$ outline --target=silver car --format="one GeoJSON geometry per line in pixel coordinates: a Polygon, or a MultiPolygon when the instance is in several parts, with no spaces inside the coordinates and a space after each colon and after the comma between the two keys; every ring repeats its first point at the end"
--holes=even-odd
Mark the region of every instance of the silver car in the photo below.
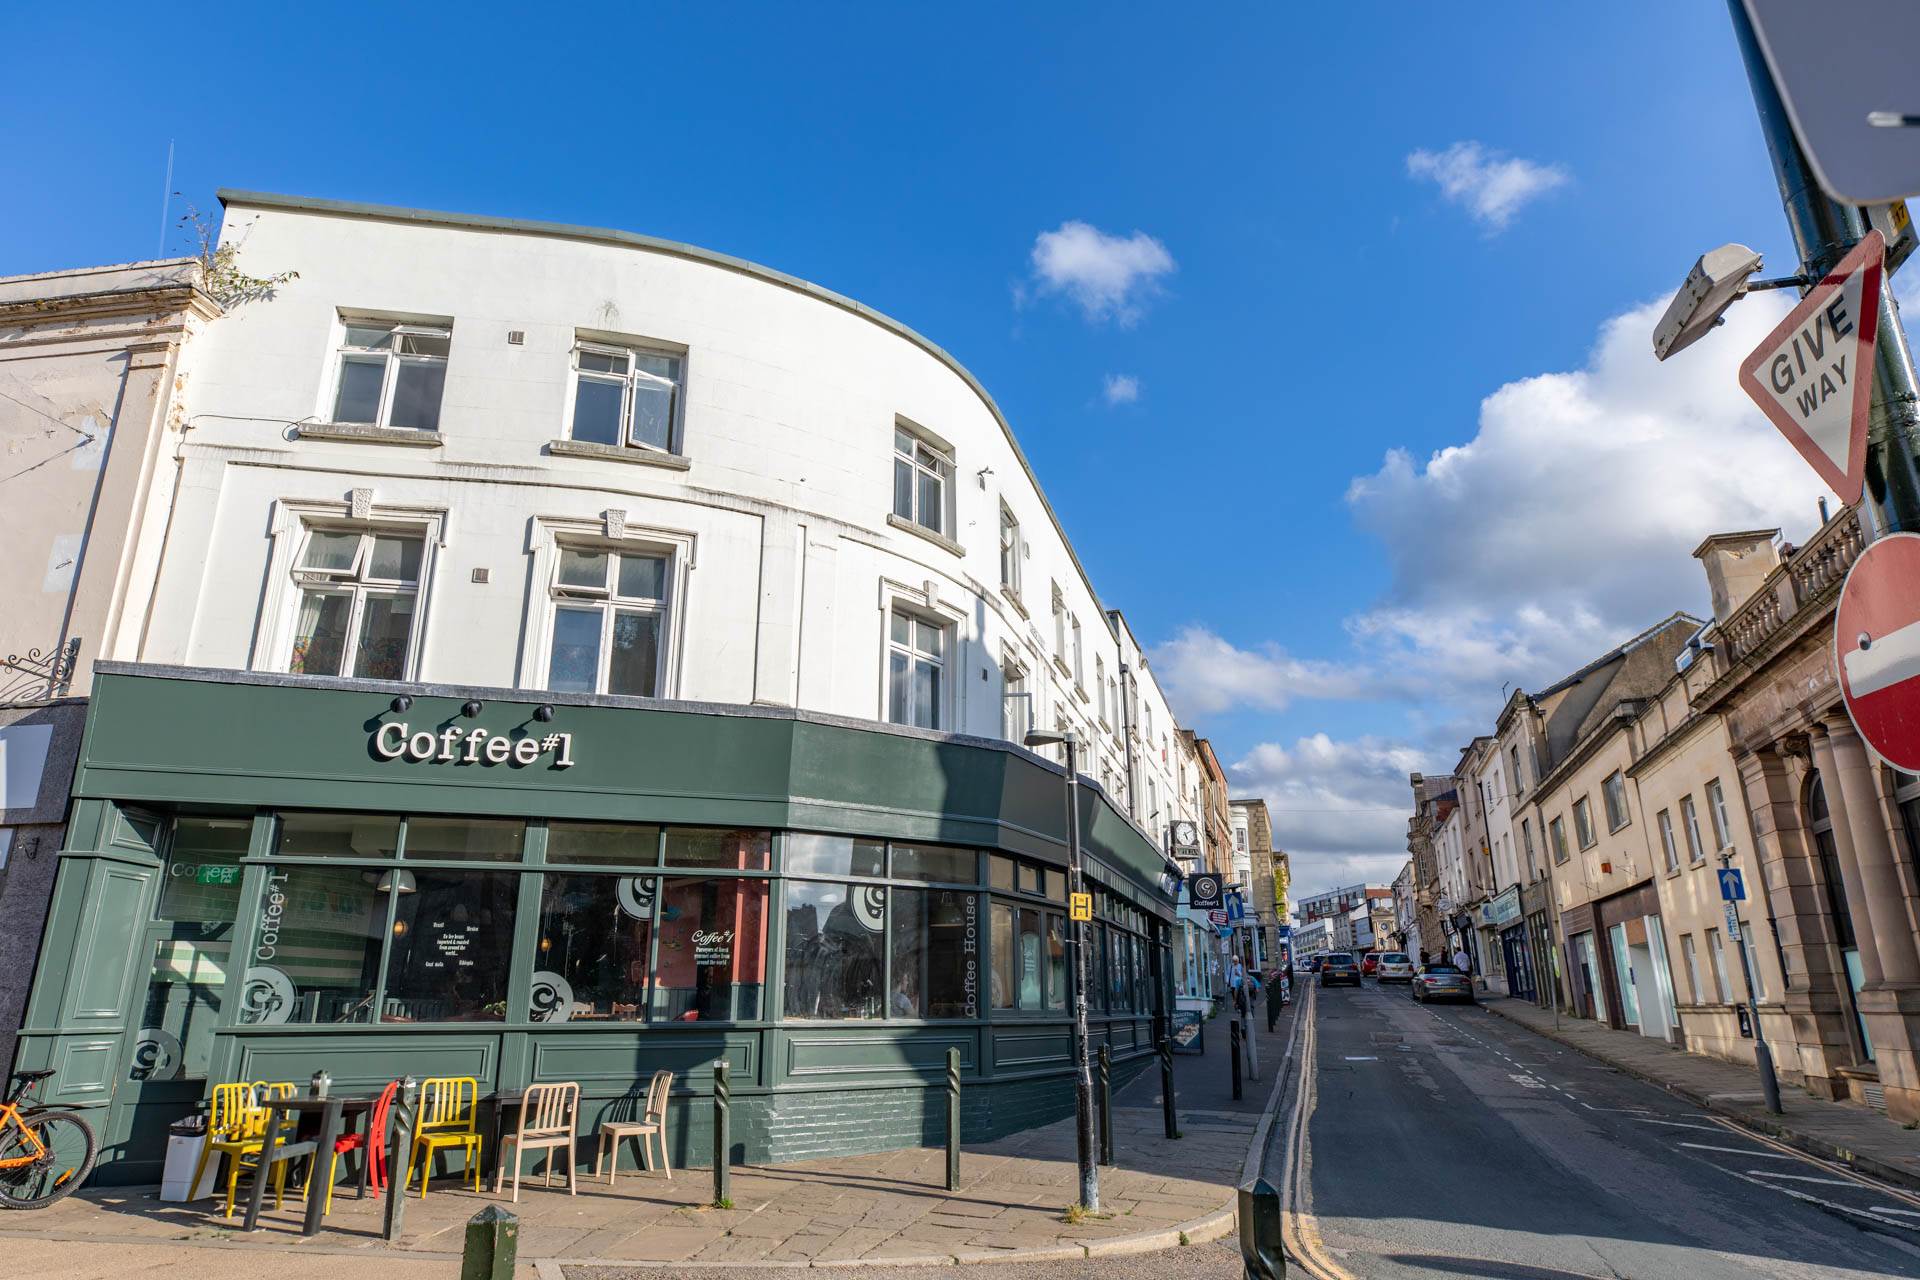
{"type": "Polygon", "coordinates": [[[1390,982],[1411,982],[1414,976],[1414,965],[1405,953],[1397,952],[1383,952],[1378,957],[1375,972],[1376,981],[1383,984],[1390,982]]]}
{"type": "Polygon", "coordinates": [[[1430,964],[1421,968],[1414,974],[1410,986],[1413,999],[1420,1002],[1443,1000],[1453,1000],[1477,1003],[1470,979],[1466,973],[1452,964],[1430,964]]]}

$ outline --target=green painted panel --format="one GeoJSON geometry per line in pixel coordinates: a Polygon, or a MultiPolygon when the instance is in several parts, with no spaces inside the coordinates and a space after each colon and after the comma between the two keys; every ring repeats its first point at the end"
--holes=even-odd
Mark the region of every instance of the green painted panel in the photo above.
{"type": "Polygon", "coordinates": [[[535,1035],[532,1046],[532,1079],[540,1081],[578,1081],[588,1093],[617,1094],[662,1069],[675,1073],[675,1087],[711,1092],[712,1064],[724,1055],[729,1064],[733,1090],[755,1086],[759,1059],[759,1034],[748,1033],[644,1037],[629,1033],[535,1035]]]}
{"type": "Polygon", "coordinates": [[[63,1037],[51,1064],[57,1073],[52,1083],[57,1091],[51,1097],[43,1087],[41,1094],[43,1100],[68,1104],[110,1101],[118,1074],[120,1038],[63,1037]]]}
{"type": "Polygon", "coordinates": [[[146,959],[138,950],[145,937],[140,927],[147,917],[148,892],[157,874],[156,870],[103,861],[94,863],[88,890],[88,911],[79,935],[73,938],[70,960],[73,970],[66,1020],[69,1025],[93,1023],[120,1026],[126,1022],[131,977],[138,962],[146,959]]]}
{"type": "Polygon", "coordinates": [[[976,1037],[971,1030],[944,1031],[932,1028],[904,1028],[896,1030],[854,1030],[788,1031],[785,1074],[788,1078],[942,1072],[949,1048],[960,1048],[963,1072],[974,1068],[976,1037]]]}
{"type": "Polygon", "coordinates": [[[1072,1049],[1072,1030],[1063,1024],[1020,1029],[996,1027],[993,1032],[993,1059],[996,1072],[1009,1068],[1024,1069],[1040,1066],[1064,1066],[1070,1061],[1072,1049]]]}
{"type": "Polygon", "coordinates": [[[303,1089],[317,1070],[326,1069],[338,1088],[370,1091],[409,1073],[421,1079],[437,1076],[470,1076],[481,1082],[483,1093],[508,1082],[497,1081],[498,1036],[439,1037],[410,1034],[403,1036],[358,1036],[332,1032],[322,1035],[241,1036],[238,1078],[251,1080],[290,1081],[303,1089]]]}

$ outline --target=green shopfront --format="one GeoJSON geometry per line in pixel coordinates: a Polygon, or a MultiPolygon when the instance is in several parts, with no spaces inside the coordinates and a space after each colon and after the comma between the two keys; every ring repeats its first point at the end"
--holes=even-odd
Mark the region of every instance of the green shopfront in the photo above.
{"type": "MultiPolygon", "coordinates": [[[[324,1067],[339,1089],[370,1092],[401,1074],[475,1076],[484,1093],[513,1094],[532,1081],[580,1082],[582,1151],[608,1109],[625,1110],[653,1070],[677,1073],[667,1127],[675,1163],[708,1163],[712,1063],[732,1064],[734,1159],[761,1162],[943,1142],[947,1050],[962,1054],[965,1140],[984,1140],[1070,1114],[1071,980],[1062,773],[1010,744],[774,709],[334,680],[100,663],[67,832],[16,1065],[56,1069],[48,1100],[91,1109],[103,1142],[101,1181],[156,1181],[168,1127],[224,1080],[305,1080],[324,1067]]],[[[1096,918],[1089,930],[1093,1043],[1110,1045],[1120,1080],[1143,1070],[1168,998],[1168,871],[1154,846],[1093,787],[1082,787],[1080,818],[1096,918]]]]}

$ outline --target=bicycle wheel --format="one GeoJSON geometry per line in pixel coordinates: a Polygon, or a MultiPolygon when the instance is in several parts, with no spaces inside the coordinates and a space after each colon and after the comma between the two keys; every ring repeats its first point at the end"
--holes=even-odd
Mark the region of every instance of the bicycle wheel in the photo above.
{"type": "Polygon", "coordinates": [[[64,1111],[50,1111],[20,1118],[19,1124],[0,1131],[0,1166],[0,1192],[0,1208],[35,1209],[49,1206],[77,1189],[91,1172],[97,1155],[97,1139],[91,1127],[77,1114],[64,1111]],[[9,1161],[34,1157],[25,1163],[11,1166],[9,1161]],[[27,1138],[29,1131],[38,1141],[38,1146],[27,1138]]]}

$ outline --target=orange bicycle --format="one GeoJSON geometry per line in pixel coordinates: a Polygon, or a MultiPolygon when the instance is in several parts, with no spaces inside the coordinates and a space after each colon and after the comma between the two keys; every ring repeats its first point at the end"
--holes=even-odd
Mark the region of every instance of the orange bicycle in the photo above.
{"type": "Polygon", "coordinates": [[[50,1205],[76,1190],[91,1172],[97,1155],[97,1138],[83,1117],[71,1111],[45,1109],[30,1105],[28,1097],[39,1082],[55,1074],[50,1070],[32,1070],[13,1073],[17,1084],[0,1108],[0,1208],[37,1209],[50,1205]]]}

